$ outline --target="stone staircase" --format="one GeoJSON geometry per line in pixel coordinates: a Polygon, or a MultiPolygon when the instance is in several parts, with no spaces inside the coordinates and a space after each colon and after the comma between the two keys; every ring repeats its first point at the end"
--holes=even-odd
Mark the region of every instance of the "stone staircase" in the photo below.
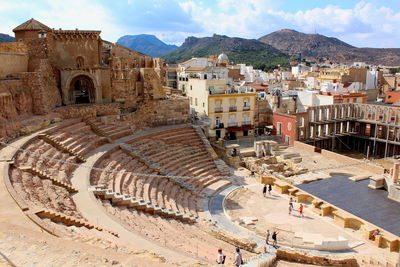
{"type": "Polygon", "coordinates": [[[108,136],[106,132],[99,128],[94,122],[87,118],[84,118],[83,121],[84,122],[90,127],[93,132],[99,136],[105,137],[109,143],[112,143],[112,139],[108,136]]]}
{"type": "Polygon", "coordinates": [[[85,227],[89,229],[95,229],[100,231],[104,231],[108,232],[113,235],[118,237],[118,233],[108,230],[105,229],[101,227],[91,224],[86,221],[69,216],[55,211],[44,209],[36,212],[35,213],[37,216],[43,219],[49,219],[54,222],[57,223],[61,223],[67,226],[85,227]]]}
{"type": "Polygon", "coordinates": [[[201,197],[207,197],[207,195],[203,193],[192,185],[185,181],[176,177],[172,177],[168,171],[163,167],[158,164],[145,156],[141,153],[141,151],[131,146],[124,144],[120,144],[120,148],[143,163],[156,172],[161,175],[165,175],[168,178],[174,181],[179,185],[184,188],[194,193],[196,196],[201,197]]]}
{"type": "Polygon", "coordinates": [[[128,208],[132,208],[143,211],[147,213],[159,215],[166,218],[171,218],[185,222],[192,223],[196,223],[198,218],[191,215],[184,214],[180,212],[162,208],[157,205],[151,203],[146,201],[115,192],[111,190],[100,187],[95,186],[88,189],[93,192],[95,196],[103,200],[109,200],[113,206],[125,206],[128,208]]]}
{"type": "Polygon", "coordinates": [[[80,154],[75,152],[60,142],[60,141],[53,137],[47,134],[39,134],[38,137],[56,148],[60,151],[66,153],[67,153],[72,156],[75,156],[78,161],[81,162],[86,162],[86,159],[81,155],[80,154]]]}
{"type": "Polygon", "coordinates": [[[35,175],[42,179],[47,179],[52,181],[52,183],[58,186],[65,188],[68,192],[73,193],[75,193],[79,191],[70,185],[64,182],[54,178],[47,174],[42,171],[30,166],[20,166],[19,169],[23,171],[31,173],[33,175],[35,175]]]}

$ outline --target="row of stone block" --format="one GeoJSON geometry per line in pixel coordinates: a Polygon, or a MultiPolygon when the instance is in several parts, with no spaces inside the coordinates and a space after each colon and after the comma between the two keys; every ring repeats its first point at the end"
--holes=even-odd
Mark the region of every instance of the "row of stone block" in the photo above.
{"type": "Polygon", "coordinates": [[[78,153],[75,152],[60,142],[60,141],[53,137],[47,134],[39,134],[38,137],[46,142],[50,144],[62,152],[68,153],[69,155],[74,156],[75,156],[78,161],[82,162],[86,162],[86,160],[83,156],[78,153]]]}
{"type": "Polygon", "coordinates": [[[23,171],[28,172],[32,174],[37,176],[42,179],[47,179],[51,181],[52,181],[52,183],[58,186],[65,188],[68,192],[73,193],[75,193],[79,191],[70,185],[53,177],[42,171],[30,166],[19,166],[19,169],[23,171]]]}
{"type": "Polygon", "coordinates": [[[101,227],[91,224],[86,221],[70,216],[54,211],[45,209],[38,211],[34,213],[39,217],[43,219],[49,219],[54,222],[57,223],[61,223],[67,226],[85,227],[89,229],[93,229],[93,228],[100,231],[105,231],[110,233],[115,236],[118,236],[118,233],[108,230],[105,229],[101,227]]]}
{"type": "Polygon", "coordinates": [[[168,218],[173,218],[184,222],[195,223],[198,218],[191,215],[184,214],[178,211],[162,208],[157,205],[151,203],[137,198],[114,192],[114,191],[100,187],[93,186],[88,190],[92,191],[98,198],[105,200],[111,200],[112,205],[119,206],[125,206],[129,208],[133,208],[139,210],[152,214],[157,214],[163,217],[168,218]]]}
{"type": "Polygon", "coordinates": [[[145,156],[137,149],[131,146],[123,144],[122,145],[121,143],[120,148],[127,152],[132,156],[136,158],[143,163],[161,175],[164,175],[170,179],[174,181],[182,187],[190,191],[199,197],[206,197],[206,195],[202,193],[192,185],[180,179],[169,174],[167,170],[160,166],[155,162],[149,159],[145,156]]]}

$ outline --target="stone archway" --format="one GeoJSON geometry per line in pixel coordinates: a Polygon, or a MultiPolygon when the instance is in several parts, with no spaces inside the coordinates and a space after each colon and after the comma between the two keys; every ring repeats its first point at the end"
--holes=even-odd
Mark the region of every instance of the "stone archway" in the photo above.
{"type": "Polygon", "coordinates": [[[70,85],[70,93],[72,102],[76,104],[95,103],[96,97],[96,92],[93,80],[89,76],[85,75],[78,75],[71,80],[70,85]]]}

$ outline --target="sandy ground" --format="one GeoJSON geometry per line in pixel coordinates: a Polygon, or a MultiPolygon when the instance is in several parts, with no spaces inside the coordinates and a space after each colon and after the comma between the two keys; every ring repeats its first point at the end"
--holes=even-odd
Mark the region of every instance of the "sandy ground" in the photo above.
{"type": "MultiPolygon", "coordinates": [[[[262,185],[256,183],[254,178],[245,177],[246,180],[249,185],[244,188],[239,189],[229,195],[225,203],[227,213],[232,219],[237,221],[244,217],[254,217],[258,219],[254,225],[242,225],[250,230],[254,231],[260,236],[265,237],[266,230],[274,231],[278,231],[278,244],[289,245],[293,244],[293,237],[295,232],[301,233],[320,234],[324,238],[335,238],[342,236],[348,239],[350,246],[358,245],[352,249],[356,255],[373,255],[393,257],[392,253],[388,253],[365,240],[351,229],[344,229],[334,223],[332,219],[328,217],[321,217],[313,212],[306,204],[304,211],[305,218],[300,217],[298,211],[299,203],[294,204],[295,209],[290,216],[288,213],[288,207],[289,200],[287,195],[282,195],[273,191],[271,196],[263,197],[262,192],[262,185]]],[[[244,175],[244,172],[236,172],[237,175],[244,175]]],[[[297,265],[287,265],[291,267],[297,265]]],[[[281,267],[286,265],[277,265],[281,267]]]]}
{"type": "Polygon", "coordinates": [[[327,178],[331,176],[340,175],[352,176],[365,175],[373,175],[375,174],[361,167],[353,166],[345,167],[346,163],[341,162],[327,158],[318,153],[309,152],[295,147],[290,147],[284,150],[285,153],[299,153],[302,158],[302,162],[297,164],[301,168],[305,168],[310,171],[306,174],[290,177],[286,180],[291,181],[295,184],[299,184],[304,180],[309,179],[313,177],[320,178],[327,178]]]}

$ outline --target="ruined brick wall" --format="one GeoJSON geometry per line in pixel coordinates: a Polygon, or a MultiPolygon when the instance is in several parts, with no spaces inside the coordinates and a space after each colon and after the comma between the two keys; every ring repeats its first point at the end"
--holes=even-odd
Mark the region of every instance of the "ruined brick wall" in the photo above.
{"type": "Polygon", "coordinates": [[[30,88],[31,96],[33,104],[32,107],[33,107],[32,112],[36,115],[43,115],[48,113],[52,110],[57,106],[60,106],[61,102],[61,96],[57,86],[55,78],[48,60],[39,60],[37,63],[37,72],[19,73],[15,75],[22,80],[26,88],[30,88]]]}
{"type": "Polygon", "coordinates": [[[176,98],[174,99],[150,100],[145,101],[143,104],[139,105],[138,110],[135,112],[121,115],[121,120],[125,122],[125,124],[138,128],[166,125],[186,123],[190,122],[189,109],[189,98],[176,98]]]}
{"type": "Polygon", "coordinates": [[[12,132],[20,127],[19,122],[19,118],[25,116],[29,116],[33,114],[33,108],[32,97],[30,88],[26,86],[22,80],[18,79],[4,79],[0,81],[0,137],[12,134],[12,132]]]}

